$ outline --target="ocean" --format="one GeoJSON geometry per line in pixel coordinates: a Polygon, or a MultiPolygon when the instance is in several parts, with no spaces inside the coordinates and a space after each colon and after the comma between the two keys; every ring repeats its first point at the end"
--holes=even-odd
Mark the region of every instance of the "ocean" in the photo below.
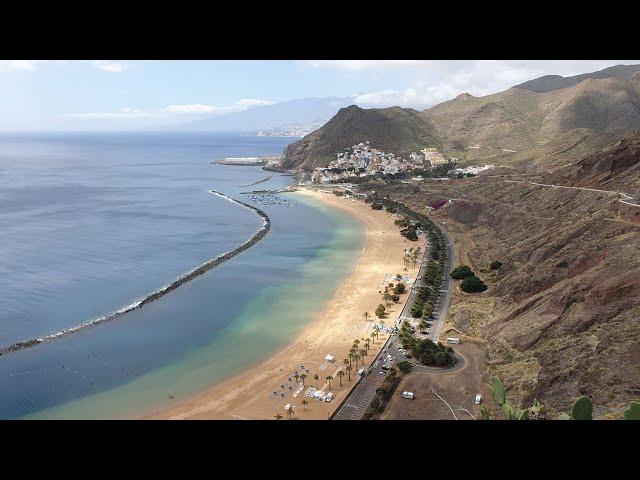
{"type": "Polygon", "coordinates": [[[258,167],[212,165],[210,161],[226,157],[277,155],[294,139],[199,133],[82,133],[74,134],[2,134],[0,142],[0,347],[58,332],[129,305],[199,265],[245,242],[262,226],[262,219],[250,210],[208,193],[213,189],[260,208],[271,218],[271,230],[260,243],[155,301],[108,322],[33,347],[0,356],[0,418],[136,418],[190,396],[268,357],[287,344],[312,318],[350,270],[362,247],[363,233],[357,221],[306,198],[286,194],[273,197],[268,204],[243,192],[254,189],[277,189],[292,183],[292,177],[264,171],[258,167]],[[272,176],[270,180],[248,187],[243,186],[272,176]]]}

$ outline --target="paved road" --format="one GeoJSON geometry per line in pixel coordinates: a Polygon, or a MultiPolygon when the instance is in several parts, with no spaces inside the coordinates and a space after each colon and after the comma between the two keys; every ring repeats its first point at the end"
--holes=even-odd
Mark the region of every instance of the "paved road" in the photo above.
{"type": "Polygon", "coordinates": [[[618,191],[597,189],[584,187],[569,186],[550,184],[546,184],[534,182],[529,182],[509,180],[505,180],[506,183],[514,183],[527,184],[551,188],[559,188],[579,190],[586,191],[591,191],[600,193],[604,193],[617,195],[622,198],[617,199],[622,203],[633,206],[640,206],[640,204],[634,203],[627,201],[629,200],[633,201],[633,197],[626,193],[618,191]]]}
{"type": "MultiPolygon", "coordinates": [[[[382,357],[387,358],[384,352],[388,350],[391,343],[398,343],[393,340],[396,336],[390,336],[369,369],[367,374],[352,390],[347,398],[332,417],[333,420],[360,420],[374,396],[377,389],[382,383],[384,379],[385,370],[382,369],[383,364],[382,357]]],[[[425,242],[422,262],[414,283],[410,291],[404,306],[395,325],[399,325],[407,316],[414,301],[417,294],[418,280],[422,278],[427,266],[430,253],[429,247],[426,242],[427,238],[425,235],[425,242]]],[[[395,349],[391,354],[397,360],[397,352],[395,349]]]]}
{"type": "Polygon", "coordinates": [[[430,333],[431,340],[435,342],[439,340],[447,314],[450,303],[453,287],[453,280],[450,275],[455,263],[455,253],[451,239],[443,228],[439,226],[440,230],[444,237],[447,255],[445,262],[444,281],[444,285],[438,300],[436,313],[434,316],[430,333]]]}
{"type": "MultiPolygon", "coordinates": [[[[357,420],[361,419],[374,396],[377,389],[383,382],[386,371],[382,368],[385,363],[395,365],[399,359],[404,361],[404,354],[397,351],[400,346],[396,336],[392,335],[388,339],[369,369],[367,375],[355,386],[346,399],[330,419],[335,420],[357,420]]],[[[449,274],[455,261],[452,241],[441,227],[445,242],[447,257],[445,263],[445,276],[444,287],[436,306],[436,313],[432,324],[430,336],[436,342],[443,327],[450,301],[453,282],[449,274]]],[[[426,270],[431,253],[430,247],[425,236],[424,254],[421,265],[406,302],[396,322],[396,327],[404,320],[413,320],[409,312],[417,294],[417,289],[421,284],[421,279],[426,270]]],[[[447,369],[423,366],[413,366],[419,370],[431,372],[438,371],[444,373],[450,373],[464,367],[465,363],[464,357],[457,355],[458,359],[455,365],[447,369]]]]}

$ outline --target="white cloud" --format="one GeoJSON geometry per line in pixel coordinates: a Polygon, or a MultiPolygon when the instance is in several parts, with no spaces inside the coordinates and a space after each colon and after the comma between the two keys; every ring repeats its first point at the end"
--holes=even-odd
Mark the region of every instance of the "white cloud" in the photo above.
{"type": "Polygon", "coordinates": [[[0,71],[34,71],[38,69],[40,65],[48,62],[45,60],[0,60],[0,71]]]}
{"type": "Polygon", "coordinates": [[[420,88],[408,88],[401,90],[386,90],[356,95],[354,98],[355,103],[364,106],[376,106],[380,107],[389,106],[416,107],[426,107],[452,98],[463,92],[448,84],[438,84],[420,88]]]}
{"type": "Polygon", "coordinates": [[[222,114],[247,110],[259,106],[273,104],[274,102],[266,100],[254,99],[242,99],[229,106],[215,106],[203,104],[173,104],[158,110],[141,110],[128,107],[123,108],[116,112],[98,112],[76,113],[66,115],[73,118],[94,119],[122,119],[145,118],[164,118],[176,115],[199,115],[222,114]]]}
{"type": "Polygon", "coordinates": [[[112,73],[120,73],[124,71],[128,66],[122,63],[115,62],[102,60],[92,61],[92,65],[96,68],[100,70],[112,73]]]}
{"type": "Polygon", "coordinates": [[[226,113],[241,111],[260,106],[273,104],[274,102],[268,100],[254,99],[242,99],[229,106],[215,106],[200,104],[190,104],[170,105],[164,109],[167,112],[173,114],[203,114],[226,113]]]}
{"type": "Polygon", "coordinates": [[[275,102],[267,100],[257,99],[242,99],[237,102],[234,105],[238,107],[244,107],[249,108],[257,106],[261,106],[274,104],[275,102]]]}
{"type": "Polygon", "coordinates": [[[219,107],[212,106],[208,105],[198,104],[184,104],[180,105],[170,105],[164,109],[166,112],[174,114],[196,114],[213,113],[219,111],[219,107]]]}
{"type": "Polygon", "coordinates": [[[322,68],[329,68],[348,71],[383,70],[389,70],[413,68],[423,68],[435,62],[432,61],[416,60],[322,60],[318,61],[310,60],[305,60],[298,62],[304,66],[317,69],[322,68]]]}
{"type": "Polygon", "coordinates": [[[128,107],[125,107],[116,112],[97,112],[79,113],[69,114],[68,117],[88,119],[120,119],[143,118],[152,116],[151,112],[145,112],[145,111],[128,107]]]}
{"type": "Polygon", "coordinates": [[[355,95],[356,102],[365,106],[386,106],[397,105],[401,106],[428,107],[453,98],[461,93],[466,92],[476,96],[483,96],[505,90],[517,84],[545,75],[554,74],[568,76],[594,71],[618,64],[638,64],[638,61],[512,61],[475,60],[469,61],[334,61],[309,62],[313,68],[328,68],[343,72],[348,71],[353,75],[360,74],[371,78],[372,74],[391,69],[396,69],[392,74],[405,84],[404,88],[382,89],[355,95]]]}

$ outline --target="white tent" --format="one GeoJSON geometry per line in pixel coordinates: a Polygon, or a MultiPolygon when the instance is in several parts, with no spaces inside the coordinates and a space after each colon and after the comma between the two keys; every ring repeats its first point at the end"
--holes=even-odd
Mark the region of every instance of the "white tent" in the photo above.
{"type": "Polygon", "coordinates": [[[329,362],[333,362],[335,357],[333,355],[329,354],[328,354],[324,359],[329,362]]]}

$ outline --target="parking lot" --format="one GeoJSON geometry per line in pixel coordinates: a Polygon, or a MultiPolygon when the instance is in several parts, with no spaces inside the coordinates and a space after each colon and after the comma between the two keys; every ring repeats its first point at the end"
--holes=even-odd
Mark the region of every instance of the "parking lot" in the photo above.
{"type": "Polygon", "coordinates": [[[483,351],[477,346],[471,343],[455,345],[455,350],[465,357],[465,366],[458,370],[454,369],[451,373],[434,372],[426,369],[418,369],[414,372],[405,375],[387,407],[382,419],[407,420],[470,420],[474,417],[479,417],[480,408],[482,404],[478,406],[474,405],[475,395],[481,393],[483,403],[486,399],[486,393],[480,370],[483,360],[483,351]],[[414,400],[402,398],[403,391],[414,392],[414,400]]]}

